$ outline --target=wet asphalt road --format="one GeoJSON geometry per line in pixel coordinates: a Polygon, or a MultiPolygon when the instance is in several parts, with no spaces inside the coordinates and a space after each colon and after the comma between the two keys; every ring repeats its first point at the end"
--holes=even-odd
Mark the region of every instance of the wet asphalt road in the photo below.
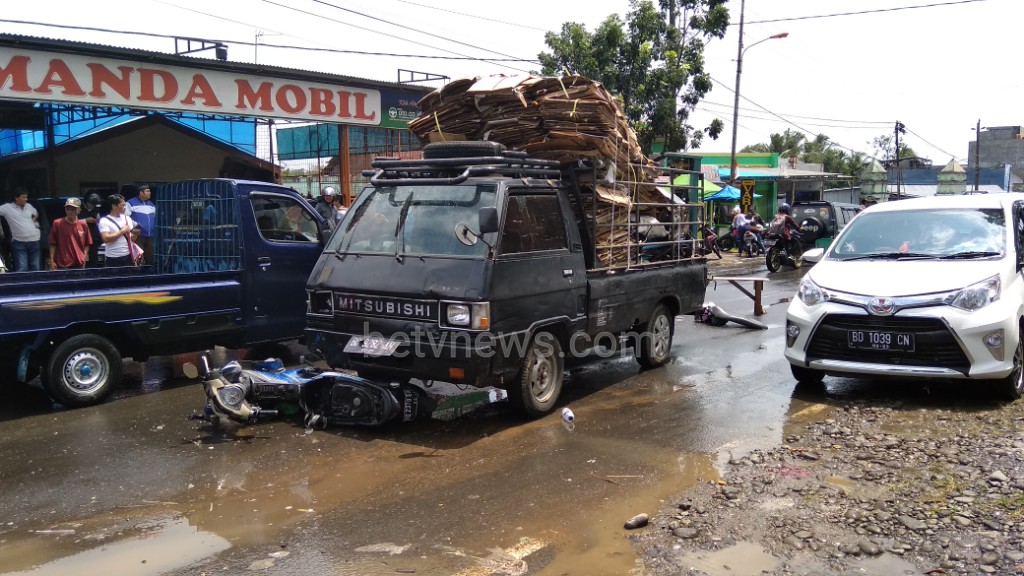
{"type": "MultiPolygon", "coordinates": [[[[794,294],[799,271],[774,273],[764,293],[766,331],[702,325],[685,316],[678,319],[672,362],[662,368],[642,373],[632,358],[597,359],[572,367],[562,401],[576,412],[575,431],[564,430],[558,414],[527,422],[495,406],[451,422],[431,421],[377,430],[335,428],[310,432],[288,421],[221,429],[186,417],[201,409],[204,399],[200,385],[175,377],[169,358],[131,366],[125,387],[109,402],[87,409],[55,411],[39,390],[9,387],[0,415],[0,574],[80,575],[237,574],[241,573],[363,575],[403,574],[468,576],[511,573],[600,575],[627,574],[637,563],[623,522],[639,512],[653,513],[661,503],[701,479],[712,479],[731,452],[779,444],[786,417],[802,408],[782,354],[785,301],[794,294]]],[[[732,285],[709,286],[708,298],[732,313],[751,316],[753,304],[732,285]]],[[[716,273],[751,275],[741,268],[716,273]]],[[[752,275],[766,275],[762,263],[752,275]]]]}

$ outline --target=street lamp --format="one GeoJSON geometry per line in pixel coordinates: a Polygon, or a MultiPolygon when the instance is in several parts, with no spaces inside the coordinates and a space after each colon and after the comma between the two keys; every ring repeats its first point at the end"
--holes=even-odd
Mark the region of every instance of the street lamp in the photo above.
{"type": "Polygon", "coordinates": [[[745,0],[741,2],[736,79],[734,95],[733,129],[732,134],[732,140],[730,160],[730,184],[735,185],[738,169],[736,158],[736,154],[738,123],[739,102],[740,96],[740,84],[742,69],[742,62],[743,56],[748,49],[761,43],[769,40],[780,39],[788,37],[788,32],[784,32],[772,35],[756,42],[744,48],[743,43],[743,34],[744,10],[745,0]]]}

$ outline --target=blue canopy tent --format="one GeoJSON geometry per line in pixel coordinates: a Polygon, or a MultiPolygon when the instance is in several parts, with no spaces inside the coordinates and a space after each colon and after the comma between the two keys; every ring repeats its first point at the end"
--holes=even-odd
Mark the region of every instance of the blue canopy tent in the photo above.
{"type": "MultiPolygon", "coordinates": [[[[705,197],[704,201],[735,201],[740,199],[742,194],[740,190],[730,185],[725,185],[721,190],[709,196],[705,197]]],[[[758,198],[763,196],[755,193],[753,197],[758,198]]]]}

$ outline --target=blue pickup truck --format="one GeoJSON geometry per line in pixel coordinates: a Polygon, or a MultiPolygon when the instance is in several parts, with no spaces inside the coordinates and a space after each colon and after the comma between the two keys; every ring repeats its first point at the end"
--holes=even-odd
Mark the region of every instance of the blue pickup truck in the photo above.
{"type": "Polygon", "coordinates": [[[124,357],[142,361],[153,355],[168,355],[218,346],[245,347],[300,338],[303,333],[306,308],[305,282],[323,248],[325,225],[314,209],[293,189],[264,182],[221,179],[206,179],[161,185],[155,192],[156,216],[153,265],[148,266],[0,274],[0,384],[15,380],[26,382],[38,375],[45,390],[54,400],[68,406],[85,406],[102,401],[121,379],[124,357]]]}

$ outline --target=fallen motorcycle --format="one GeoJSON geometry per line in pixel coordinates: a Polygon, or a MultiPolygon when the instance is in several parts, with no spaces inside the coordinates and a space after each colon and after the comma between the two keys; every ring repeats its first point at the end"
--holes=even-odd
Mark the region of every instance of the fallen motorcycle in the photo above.
{"type": "Polygon", "coordinates": [[[478,406],[507,399],[506,391],[498,389],[484,389],[436,400],[422,388],[409,382],[383,384],[345,373],[321,369],[309,366],[287,369],[279,358],[244,363],[232,360],[219,369],[210,368],[207,356],[200,358],[202,374],[196,366],[186,366],[186,374],[193,378],[201,375],[207,400],[202,418],[213,421],[225,418],[243,424],[251,424],[269,418],[302,414],[304,426],[311,428],[332,425],[355,426],[379,426],[396,421],[406,422],[428,418],[450,419],[478,406]]]}

